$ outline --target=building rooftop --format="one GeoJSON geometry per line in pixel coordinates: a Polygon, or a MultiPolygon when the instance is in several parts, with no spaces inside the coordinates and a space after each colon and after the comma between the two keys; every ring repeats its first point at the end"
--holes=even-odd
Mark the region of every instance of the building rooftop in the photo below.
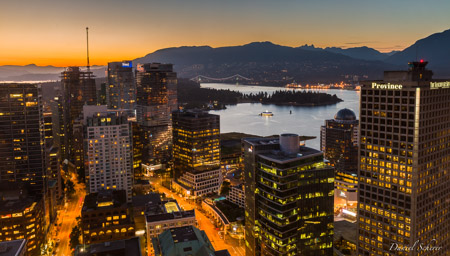
{"type": "Polygon", "coordinates": [[[11,214],[11,213],[20,212],[24,211],[26,208],[30,208],[30,211],[36,205],[36,201],[35,198],[29,197],[25,198],[14,200],[0,201],[0,215],[11,214]]]}
{"type": "Polygon", "coordinates": [[[183,119],[188,119],[207,118],[219,118],[219,115],[211,114],[207,111],[199,109],[190,109],[186,110],[178,110],[173,112],[172,115],[176,115],[178,118],[183,119]]]}
{"type": "Polygon", "coordinates": [[[195,210],[183,211],[179,206],[176,200],[172,199],[163,201],[159,200],[155,200],[148,202],[145,209],[146,221],[147,223],[152,222],[168,220],[182,218],[195,217],[195,210]]]}
{"type": "MultiPolygon", "coordinates": [[[[275,144],[279,144],[279,136],[275,135],[271,137],[263,137],[265,138],[257,137],[248,137],[242,139],[253,145],[260,145],[275,144]]],[[[299,141],[304,141],[316,139],[316,136],[299,136],[299,141]]]]}
{"type": "Polygon", "coordinates": [[[274,150],[258,154],[260,156],[267,159],[271,161],[280,162],[280,163],[298,160],[305,157],[316,155],[320,155],[324,154],[320,151],[312,148],[301,146],[300,145],[298,153],[287,153],[283,151],[279,150],[274,150]]]}
{"type": "Polygon", "coordinates": [[[149,180],[139,179],[135,179],[134,182],[134,184],[143,185],[150,185],[150,181],[149,180]]]}
{"type": "Polygon", "coordinates": [[[161,202],[161,198],[159,193],[150,193],[146,195],[137,195],[132,197],[132,201],[133,207],[143,207],[147,205],[155,205],[160,203],[161,202]]]}
{"type": "Polygon", "coordinates": [[[346,240],[355,244],[356,244],[357,240],[357,222],[353,223],[348,221],[343,220],[341,221],[335,221],[334,224],[334,240],[338,240],[341,236],[346,240]]]}
{"type": "Polygon", "coordinates": [[[231,256],[229,252],[227,252],[229,251],[225,249],[225,250],[216,251],[215,254],[215,256],[231,256]]]}
{"type": "Polygon", "coordinates": [[[141,256],[141,249],[140,244],[139,237],[135,237],[130,239],[106,242],[102,243],[92,244],[85,247],[81,245],[77,247],[75,252],[75,256],[120,256],[124,255],[131,256],[141,256]]]}
{"type": "Polygon", "coordinates": [[[354,112],[351,110],[347,108],[345,108],[340,110],[339,110],[334,117],[335,120],[348,121],[352,121],[356,120],[356,116],[354,112]]]}
{"type": "Polygon", "coordinates": [[[274,137],[263,138],[257,137],[243,138],[245,141],[252,145],[260,145],[275,144],[279,144],[279,141],[278,136],[274,136],[274,137]]]}
{"type": "Polygon", "coordinates": [[[141,64],[137,64],[137,68],[136,69],[141,72],[151,72],[149,71],[156,72],[173,72],[173,64],[166,64],[158,63],[154,62],[156,63],[149,63],[141,64]]]}
{"type": "Polygon", "coordinates": [[[156,255],[169,256],[185,256],[189,255],[202,256],[225,256],[230,255],[227,250],[215,251],[205,232],[198,229],[192,226],[184,226],[186,227],[173,228],[162,233],[159,237],[152,240],[156,255]]]}
{"type": "Polygon", "coordinates": [[[26,244],[26,240],[24,239],[20,239],[18,240],[8,241],[0,242],[0,256],[13,256],[20,255],[18,254],[24,250],[25,250],[26,244]]]}
{"type": "Polygon", "coordinates": [[[211,203],[209,203],[205,200],[204,202],[210,207],[211,207],[212,210],[217,213],[220,218],[221,218],[223,223],[226,225],[230,224],[230,222],[223,212],[213,204],[211,203]]]}
{"type": "Polygon", "coordinates": [[[170,230],[173,240],[174,243],[187,242],[197,240],[197,236],[192,226],[185,226],[187,227],[175,228],[170,230]]]}
{"type": "Polygon", "coordinates": [[[7,200],[17,200],[21,198],[25,198],[28,197],[28,191],[25,184],[21,182],[0,181],[0,201],[7,200]]]}
{"type": "Polygon", "coordinates": [[[91,211],[101,209],[111,208],[115,208],[127,205],[126,198],[126,190],[102,190],[97,193],[92,193],[86,196],[84,200],[83,209],[82,207],[82,212],[91,211]]]}

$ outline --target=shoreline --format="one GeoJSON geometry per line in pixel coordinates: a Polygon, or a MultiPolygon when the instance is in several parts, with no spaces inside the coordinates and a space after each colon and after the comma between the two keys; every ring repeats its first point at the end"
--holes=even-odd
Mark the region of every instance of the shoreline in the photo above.
{"type": "Polygon", "coordinates": [[[255,101],[242,101],[235,103],[221,103],[223,104],[223,108],[208,108],[206,107],[201,109],[206,111],[213,110],[226,110],[227,106],[234,105],[249,103],[252,104],[273,105],[278,106],[283,106],[302,107],[320,107],[338,104],[338,103],[343,102],[343,100],[335,103],[323,103],[319,104],[311,103],[297,103],[293,102],[283,103],[270,103],[255,101]]]}

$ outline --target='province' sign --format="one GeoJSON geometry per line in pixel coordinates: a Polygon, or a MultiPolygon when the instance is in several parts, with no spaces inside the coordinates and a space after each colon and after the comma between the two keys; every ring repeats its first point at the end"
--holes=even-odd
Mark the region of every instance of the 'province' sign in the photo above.
{"type": "Polygon", "coordinates": [[[430,89],[435,89],[446,88],[450,88],[450,82],[448,81],[444,81],[446,82],[430,82],[430,89]]]}
{"type": "Polygon", "coordinates": [[[401,90],[403,86],[401,85],[403,84],[393,84],[389,83],[385,84],[381,84],[373,82],[372,85],[372,89],[380,89],[397,90],[401,90]]]}

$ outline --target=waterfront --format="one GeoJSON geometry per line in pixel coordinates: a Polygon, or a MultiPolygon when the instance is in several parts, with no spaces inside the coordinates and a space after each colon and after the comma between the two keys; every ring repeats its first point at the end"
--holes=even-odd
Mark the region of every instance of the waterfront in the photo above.
{"type": "MultiPolygon", "coordinates": [[[[320,139],[320,126],[324,124],[324,120],[333,118],[337,111],[343,108],[348,108],[354,111],[357,116],[359,116],[359,91],[343,90],[329,90],[320,90],[320,92],[325,92],[332,95],[335,94],[344,101],[334,105],[310,107],[296,106],[279,106],[270,104],[250,103],[246,103],[234,105],[227,105],[227,109],[210,111],[210,113],[220,115],[220,125],[221,133],[235,132],[239,132],[258,135],[262,136],[277,135],[281,133],[297,133],[301,135],[316,136],[316,139],[307,142],[308,146],[319,149],[320,139]],[[267,110],[275,114],[270,117],[263,117],[258,114],[267,110]]],[[[279,90],[293,90],[280,87],[253,86],[247,85],[224,84],[209,83],[200,85],[205,88],[226,89],[238,91],[245,93],[256,93],[261,91],[270,93],[279,90]]]]}

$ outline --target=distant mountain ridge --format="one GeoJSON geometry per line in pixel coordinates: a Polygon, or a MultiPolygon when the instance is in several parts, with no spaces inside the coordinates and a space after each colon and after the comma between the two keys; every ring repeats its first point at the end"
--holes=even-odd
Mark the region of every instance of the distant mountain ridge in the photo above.
{"type": "MultiPolygon", "coordinates": [[[[134,64],[151,62],[172,63],[178,76],[190,78],[199,75],[204,75],[219,78],[239,74],[251,78],[255,81],[265,82],[275,84],[281,84],[294,81],[299,82],[321,82],[354,81],[361,79],[380,79],[384,70],[399,69],[406,69],[407,62],[419,59],[423,59],[430,62],[428,67],[434,71],[436,77],[450,76],[450,29],[440,33],[436,33],[417,41],[405,50],[397,52],[383,53],[368,47],[341,48],[337,47],[317,48],[313,45],[305,45],[298,47],[292,47],[277,45],[270,42],[255,42],[244,45],[213,48],[209,46],[186,46],[161,49],[137,59],[133,60],[134,64]]],[[[18,66],[10,65],[0,66],[0,80],[18,81],[23,80],[57,80],[63,68],[51,66],[38,66],[31,64],[24,66],[18,66]]],[[[105,66],[91,67],[97,77],[105,77],[105,66]]]]}
{"type": "Polygon", "coordinates": [[[386,53],[382,53],[374,49],[365,46],[359,47],[345,48],[335,47],[317,48],[313,45],[304,45],[297,48],[314,51],[326,51],[340,54],[351,57],[357,59],[373,61],[382,61],[386,59],[397,51],[386,53]]]}
{"type": "MultiPolygon", "coordinates": [[[[0,66],[0,81],[35,81],[56,80],[60,80],[60,74],[64,69],[64,67],[57,67],[49,65],[47,66],[38,66],[34,64],[23,65],[25,66],[15,65],[8,65],[0,66]]],[[[91,70],[95,76],[105,77],[105,66],[91,66],[91,70]]],[[[81,68],[84,69],[84,67],[81,68]]]]}
{"type": "Polygon", "coordinates": [[[212,48],[208,46],[192,47],[182,47],[159,50],[140,58],[133,60],[134,64],[153,62],[174,63],[176,71],[180,77],[193,77],[197,75],[203,75],[217,78],[226,77],[238,74],[251,78],[255,81],[266,82],[273,84],[285,84],[292,81],[305,82],[334,82],[357,77],[376,78],[386,67],[391,68],[396,65],[387,65],[381,62],[355,59],[344,55],[326,51],[315,51],[278,45],[268,42],[255,42],[240,46],[212,48]]]}
{"type": "Polygon", "coordinates": [[[419,60],[423,59],[429,62],[428,68],[434,71],[437,77],[449,76],[450,70],[450,29],[440,33],[436,33],[424,38],[417,41],[412,45],[402,51],[395,54],[384,60],[388,63],[395,64],[405,63],[412,60],[419,60]]]}

